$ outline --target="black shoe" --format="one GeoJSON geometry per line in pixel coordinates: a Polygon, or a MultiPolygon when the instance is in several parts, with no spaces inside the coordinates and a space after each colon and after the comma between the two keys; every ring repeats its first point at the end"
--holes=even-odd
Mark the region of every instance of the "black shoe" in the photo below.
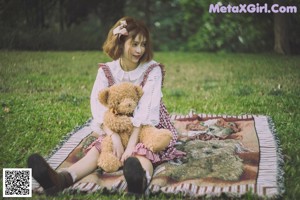
{"type": "Polygon", "coordinates": [[[123,172],[127,185],[128,193],[138,194],[140,195],[144,194],[147,187],[147,182],[146,173],[138,159],[134,157],[129,157],[124,163],[123,172]]]}
{"type": "Polygon", "coordinates": [[[71,175],[67,172],[65,171],[58,173],[49,166],[49,165],[43,157],[38,154],[32,154],[28,159],[27,163],[29,168],[32,168],[32,175],[35,180],[42,186],[44,190],[47,195],[55,195],[59,192],[73,184],[73,180],[71,175]]]}

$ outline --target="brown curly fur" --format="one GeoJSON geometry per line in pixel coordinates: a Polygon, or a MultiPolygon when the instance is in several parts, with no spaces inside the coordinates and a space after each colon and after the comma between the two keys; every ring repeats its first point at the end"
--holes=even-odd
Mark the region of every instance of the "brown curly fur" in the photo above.
{"type": "MultiPolygon", "coordinates": [[[[131,134],[133,130],[133,126],[130,119],[139,101],[143,94],[142,88],[131,83],[120,83],[112,86],[103,90],[99,94],[99,100],[102,104],[108,108],[104,115],[104,119],[103,124],[114,132],[120,135],[121,141],[124,148],[125,149],[128,143],[131,134]]],[[[158,129],[154,127],[150,126],[142,126],[139,135],[139,140],[149,149],[154,152],[158,152],[166,148],[171,141],[172,135],[170,131],[166,129],[158,129]]],[[[113,147],[112,140],[110,136],[106,136],[103,140],[101,146],[101,153],[98,159],[98,166],[102,168],[105,172],[113,172],[118,170],[122,165],[120,161],[113,153],[113,147]]]]}
{"type": "Polygon", "coordinates": [[[139,138],[140,142],[144,144],[147,148],[156,153],[165,149],[169,144],[172,138],[172,133],[167,129],[158,129],[152,126],[143,126],[140,133],[139,138]]]}

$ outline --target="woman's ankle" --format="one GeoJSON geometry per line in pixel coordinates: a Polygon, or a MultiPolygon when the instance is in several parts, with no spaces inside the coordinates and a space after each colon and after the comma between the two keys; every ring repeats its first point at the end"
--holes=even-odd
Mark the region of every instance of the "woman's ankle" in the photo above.
{"type": "Polygon", "coordinates": [[[75,172],[68,168],[61,168],[63,169],[59,169],[58,172],[58,173],[63,172],[64,172],[64,171],[69,173],[71,176],[74,184],[76,182],[78,177],[76,173],[77,172],[75,172]]]}

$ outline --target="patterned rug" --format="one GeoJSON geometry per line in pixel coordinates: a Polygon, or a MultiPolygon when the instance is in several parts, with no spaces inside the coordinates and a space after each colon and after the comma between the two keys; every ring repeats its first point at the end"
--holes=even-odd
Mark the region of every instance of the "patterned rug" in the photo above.
{"type": "MultiPolygon", "coordinates": [[[[230,196],[240,196],[246,193],[253,193],[259,196],[274,197],[280,196],[283,192],[283,161],[272,121],[269,117],[265,116],[248,115],[238,116],[212,115],[190,113],[187,115],[171,115],[171,119],[179,133],[179,139],[177,144],[177,148],[187,153],[186,157],[182,159],[164,163],[156,167],[152,180],[147,190],[147,194],[165,193],[168,194],[180,194],[188,197],[211,196],[219,196],[223,194],[230,196]]],[[[65,139],[53,152],[47,159],[49,164],[55,169],[60,170],[69,166],[79,160],[84,154],[84,152],[88,145],[96,139],[96,136],[91,133],[90,120],[87,123],[67,135],[65,139]]],[[[122,170],[114,173],[105,173],[99,169],[81,180],[66,190],[68,192],[109,192],[113,193],[126,191],[127,185],[122,174],[122,170]]],[[[33,187],[33,191],[39,193],[43,192],[41,187],[34,180],[33,187]]]]}

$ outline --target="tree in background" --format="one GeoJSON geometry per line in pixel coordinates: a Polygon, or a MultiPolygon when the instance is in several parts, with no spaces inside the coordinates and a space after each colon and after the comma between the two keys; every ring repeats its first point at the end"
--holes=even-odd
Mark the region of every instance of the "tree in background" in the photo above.
{"type": "MultiPolygon", "coordinates": [[[[295,14],[288,14],[274,13],[274,51],[280,54],[289,54],[293,51],[295,51],[294,49],[295,43],[297,44],[299,48],[299,36],[295,36],[294,33],[296,31],[292,31],[292,28],[296,28],[299,32],[300,20],[299,21],[300,15],[299,13],[295,14]]],[[[294,0],[288,0],[284,1],[280,0],[273,0],[273,3],[282,6],[298,6],[298,10],[299,8],[299,2],[298,2],[294,0]]]]}
{"type": "Polygon", "coordinates": [[[175,0],[171,1],[165,0],[156,1],[158,0],[137,1],[133,0],[127,0],[126,2],[125,11],[126,15],[132,16],[137,18],[142,19],[147,23],[147,25],[151,30],[154,48],[156,50],[164,51],[173,50],[184,50],[186,41],[188,36],[184,30],[185,26],[183,18],[183,13],[179,1],[175,0]]]}
{"type": "MultiPolygon", "coordinates": [[[[34,0],[0,0],[0,32],[2,36],[0,40],[0,48],[17,49],[33,49],[42,50],[57,49],[61,50],[100,49],[109,28],[121,17],[125,15],[136,17],[145,21],[152,31],[155,50],[165,50],[205,51],[254,52],[275,51],[283,54],[290,53],[300,53],[300,13],[292,14],[246,13],[236,14],[232,13],[222,14],[208,12],[210,4],[236,5],[241,4],[253,4],[253,0],[145,0],[141,1],[129,0],[50,0],[46,1],[34,0]]],[[[289,5],[295,5],[299,8],[299,0],[265,0],[259,4],[267,3],[271,5],[277,2],[285,2],[289,5]]]]}
{"type": "Polygon", "coordinates": [[[46,1],[36,0],[1,0],[0,3],[0,23],[1,27],[0,32],[3,36],[0,40],[0,47],[11,49],[30,49],[37,50],[60,49],[64,50],[73,49],[101,49],[100,43],[105,37],[107,33],[107,29],[119,18],[124,15],[124,1],[120,0],[50,0],[46,1]]]}
{"type": "MultiPolygon", "coordinates": [[[[237,52],[251,52],[272,51],[273,48],[275,52],[282,54],[299,53],[300,45],[298,36],[300,33],[300,12],[290,14],[254,13],[242,13],[238,14],[230,13],[224,14],[208,13],[209,4],[232,5],[246,4],[247,5],[252,4],[256,5],[256,3],[251,0],[225,0],[221,1],[217,0],[202,1],[192,0],[180,0],[181,8],[182,6],[186,26],[190,36],[187,42],[188,49],[201,51],[199,50],[216,51],[223,50],[237,52]]],[[[262,5],[266,4],[270,6],[277,3],[282,6],[295,6],[299,8],[299,1],[295,0],[265,0],[262,2],[258,2],[262,5]]]]}
{"type": "MultiPolygon", "coordinates": [[[[181,4],[184,10],[186,23],[190,35],[188,42],[188,49],[195,50],[217,51],[222,50],[237,52],[259,52],[271,49],[272,43],[271,39],[273,36],[272,26],[273,20],[271,15],[267,14],[253,14],[242,13],[238,14],[232,13],[210,13],[208,12],[210,4],[217,4],[226,6],[230,4],[233,6],[241,3],[248,3],[244,1],[242,2],[240,0],[224,1],[221,4],[218,0],[204,1],[199,1],[195,0],[191,1],[186,0],[182,0],[181,4]],[[198,12],[187,13],[190,9],[198,10],[198,12]]],[[[253,2],[249,0],[248,4],[253,2]]]]}

